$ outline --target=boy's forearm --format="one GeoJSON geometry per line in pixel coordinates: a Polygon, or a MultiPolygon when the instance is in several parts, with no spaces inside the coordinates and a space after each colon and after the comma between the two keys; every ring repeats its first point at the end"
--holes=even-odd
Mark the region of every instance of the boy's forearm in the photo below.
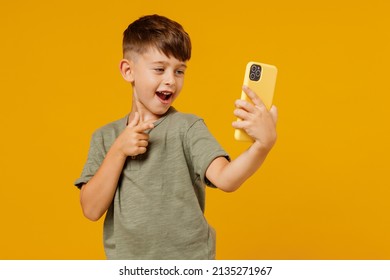
{"type": "Polygon", "coordinates": [[[99,169],[89,182],[82,187],[80,195],[80,200],[84,215],[90,220],[97,221],[106,211],[110,205],[116,192],[117,184],[127,157],[120,153],[114,144],[108,152],[99,169]]]}
{"type": "Polygon", "coordinates": [[[221,165],[216,167],[214,173],[211,168],[210,173],[206,174],[208,179],[219,188],[224,191],[228,192],[232,192],[236,190],[252,175],[258,170],[264,161],[268,154],[270,150],[255,143],[248,149],[244,152],[234,160],[230,162],[221,163],[221,165]],[[214,174],[211,174],[212,171],[214,174]]]}

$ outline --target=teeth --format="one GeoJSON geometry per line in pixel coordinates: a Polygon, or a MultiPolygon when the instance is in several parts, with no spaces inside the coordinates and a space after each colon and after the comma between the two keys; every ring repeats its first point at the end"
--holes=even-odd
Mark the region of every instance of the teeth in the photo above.
{"type": "Polygon", "coordinates": [[[171,92],[162,91],[158,91],[156,92],[159,97],[164,100],[168,100],[172,94],[171,92]]]}

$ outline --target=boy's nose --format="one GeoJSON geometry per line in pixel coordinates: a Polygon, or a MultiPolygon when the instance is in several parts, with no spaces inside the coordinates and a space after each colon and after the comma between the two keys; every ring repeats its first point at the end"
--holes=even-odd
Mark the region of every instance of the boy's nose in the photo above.
{"type": "Polygon", "coordinates": [[[176,83],[174,73],[169,73],[167,72],[165,77],[164,78],[164,84],[169,85],[174,85],[176,83]]]}

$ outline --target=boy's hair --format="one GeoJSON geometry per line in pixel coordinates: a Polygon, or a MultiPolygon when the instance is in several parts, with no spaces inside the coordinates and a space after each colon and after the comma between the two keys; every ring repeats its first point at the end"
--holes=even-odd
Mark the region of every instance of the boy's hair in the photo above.
{"type": "Polygon", "coordinates": [[[142,17],[130,24],[123,34],[123,57],[129,52],[134,52],[141,54],[148,50],[151,47],[155,47],[167,56],[170,57],[171,55],[177,59],[183,61],[189,60],[191,56],[191,43],[189,35],[188,35],[180,24],[163,16],[155,15],[150,15],[142,17]]]}

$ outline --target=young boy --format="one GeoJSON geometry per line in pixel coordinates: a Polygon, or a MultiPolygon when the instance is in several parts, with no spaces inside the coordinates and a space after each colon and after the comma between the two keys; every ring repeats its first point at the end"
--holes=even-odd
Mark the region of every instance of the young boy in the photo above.
{"type": "Polygon", "coordinates": [[[187,62],[191,55],[191,43],[188,35],[179,24],[165,17],[154,15],[142,17],[131,24],[124,33],[123,44],[123,58],[120,63],[120,70],[124,79],[132,85],[133,92],[132,109],[126,117],[102,127],[93,134],[87,161],[81,176],[74,184],[81,189],[80,198],[83,213],[88,219],[96,221],[106,213],[104,225],[104,247],[108,259],[215,259],[215,233],[204,218],[205,185],[216,187],[227,192],[233,192],[260,167],[276,140],[276,119],[277,115],[275,106],[268,111],[256,94],[248,88],[243,88],[254,104],[240,100],[236,101],[234,114],[243,121],[233,123],[233,127],[243,129],[255,140],[250,148],[231,163],[227,154],[212,136],[201,119],[194,115],[180,113],[173,108],[172,104],[182,89],[187,62]]]}

